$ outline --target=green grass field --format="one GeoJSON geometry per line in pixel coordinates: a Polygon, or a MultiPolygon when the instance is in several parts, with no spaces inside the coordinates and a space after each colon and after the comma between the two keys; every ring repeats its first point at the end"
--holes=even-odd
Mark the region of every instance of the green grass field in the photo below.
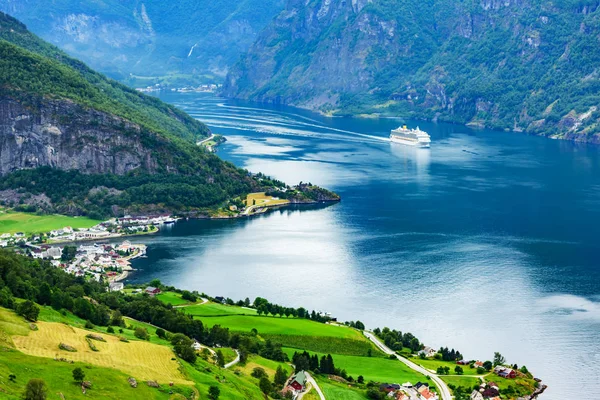
{"type": "Polygon", "coordinates": [[[286,347],[323,353],[333,353],[342,355],[361,356],[367,357],[370,349],[372,356],[378,356],[383,354],[371,343],[365,340],[359,340],[346,338],[313,336],[293,335],[281,335],[263,334],[262,338],[269,339],[276,343],[280,343],[286,347]]]}
{"type": "Polygon", "coordinates": [[[250,376],[254,368],[259,367],[263,368],[272,380],[278,367],[281,366],[289,375],[293,371],[292,367],[286,364],[267,359],[254,354],[250,354],[247,361],[245,365],[241,365],[239,364],[234,367],[233,366],[233,370],[239,370],[243,374],[250,376]]]}
{"type": "MultiPolygon", "coordinates": [[[[410,357],[410,361],[422,366],[427,369],[431,370],[436,371],[438,367],[445,367],[447,366],[450,370],[450,374],[455,374],[454,370],[458,365],[454,362],[437,360],[429,358],[427,359],[422,359],[418,357],[410,357]]],[[[477,368],[472,368],[468,365],[461,365],[464,375],[477,375],[477,368]]]]}
{"type": "Polygon", "coordinates": [[[350,388],[342,384],[329,380],[325,378],[320,377],[316,379],[318,384],[327,400],[362,400],[367,399],[366,395],[359,391],[355,389],[350,388]]]}
{"type": "Polygon", "coordinates": [[[343,328],[316,322],[305,319],[296,318],[255,316],[247,315],[231,315],[229,316],[219,316],[198,318],[209,327],[218,324],[225,327],[229,327],[233,331],[247,332],[254,328],[258,330],[259,334],[299,335],[308,336],[318,336],[335,337],[367,341],[362,334],[355,330],[347,328],[343,328]]]}
{"type": "Polygon", "coordinates": [[[180,294],[173,292],[162,292],[155,297],[160,300],[166,304],[170,304],[174,306],[189,304],[189,301],[182,299],[180,294]]]}
{"type": "Polygon", "coordinates": [[[461,386],[467,388],[473,388],[477,383],[477,385],[481,383],[479,379],[475,377],[455,376],[440,376],[441,379],[448,384],[451,384],[457,387],[461,386]]]}
{"type": "Polygon", "coordinates": [[[198,316],[203,317],[201,316],[213,317],[217,316],[238,315],[257,315],[256,310],[250,309],[234,306],[225,305],[216,303],[204,303],[206,304],[189,305],[191,306],[182,307],[181,310],[191,315],[198,316]]]}
{"type": "MultiPolygon", "coordinates": [[[[393,360],[382,356],[372,357],[346,356],[346,355],[332,354],[336,368],[345,369],[347,373],[355,379],[361,374],[366,382],[371,380],[375,382],[386,383],[403,383],[408,381],[415,384],[419,381],[434,384],[423,375],[412,370],[407,366],[398,360],[393,360]]],[[[290,358],[296,350],[288,348],[283,348],[290,358]]],[[[318,353],[319,358],[324,354],[318,353]]]]}
{"type": "Polygon", "coordinates": [[[73,228],[89,228],[96,225],[102,221],[90,219],[85,217],[73,217],[58,215],[39,215],[27,213],[5,211],[0,214],[0,233],[10,233],[23,232],[29,234],[47,232],[69,226],[73,228]]]}

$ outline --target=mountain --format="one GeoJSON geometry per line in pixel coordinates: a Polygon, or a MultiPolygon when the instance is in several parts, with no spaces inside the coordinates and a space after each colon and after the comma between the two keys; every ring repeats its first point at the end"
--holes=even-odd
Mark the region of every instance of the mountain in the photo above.
{"type": "Polygon", "coordinates": [[[86,1],[64,0],[0,0],[0,10],[14,16],[27,24],[34,33],[113,78],[135,84],[161,82],[177,84],[199,81],[222,80],[228,69],[253,42],[258,34],[283,7],[283,0],[262,0],[259,7],[254,0],[179,0],[174,2],[155,0],[108,0],[86,1]]]}
{"type": "Polygon", "coordinates": [[[335,115],[375,114],[444,121],[525,132],[559,138],[600,143],[600,95],[600,54],[597,50],[600,33],[600,3],[596,0],[569,0],[557,2],[546,0],[409,0],[400,2],[393,0],[289,0],[286,7],[262,33],[247,53],[229,72],[223,91],[225,96],[299,106],[335,115]]]}

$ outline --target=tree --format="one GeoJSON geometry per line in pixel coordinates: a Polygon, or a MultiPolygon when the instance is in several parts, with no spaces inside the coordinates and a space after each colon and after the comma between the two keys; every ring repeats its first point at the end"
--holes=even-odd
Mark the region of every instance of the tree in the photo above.
{"type": "Polygon", "coordinates": [[[272,385],[268,378],[264,376],[260,378],[259,385],[260,390],[265,394],[267,394],[271,392],[272,390],[272,385]]]}
{"type": "Polygon", "coordinates": [[[155,333],[159,338],[164,339],[166,338],[166,334],[165,330],[161,328],[157,328],[155,333]]]}
{"type": "Polygon", "coordinates": [[[463,368],[460,366],[456,366],[454,370],[455,371],[457,375],[462,375],[463,373],[463,368]]]}
{"type": "Polygon", "coordinates": [[[119,310],[115,310],[112,315],[110,322],[110,325],[117,326],[122,326],[124,325],[124,321],[122,315],[122,314],[119,310]]]}
{"type": "Polygon", "coordinates": [[[278,366],[276,373],[274,377],[274,384],[280,387],[284,387],[283,386],[287,380],[287,374],[285,370],[280,366],[278,366]]]}
{"type": "Polygon", "coordinates": [[[42,379],[38,379],[34,378],[29,381],[26,386],[25,391],[23,396],[25,400],[46,400],[48,391],[47,387],[45,383],[42,379]]]}
{"type": "Polygon", "coordinates": [[[494,355],[493,364],[494,366],[503,365],[506,361],[504,357],[499,352],[495,352],[494,355]]]}
{"type": "Polygon", "coordinates": [[[359,384],[363,384],[364,382],[364,377],[361,375],[359,375],[357,379],[357,381],[359,384]]]}
{"type": "Polygon", "coordinates": [[[52,294],[50,286],[47,282],[44,282],[40,287],[37,296],[37,301],[39,304],[46,305],[50,305],[52,302],[52,294]]]}
{"type": "Polygon", "coordinates": [[[21,315],[26,319],[33,322],[37,321],[40,309],[30,300],[27,300],[17,305],[16,310],[17,314],[21,315]]]}
{"type": "Polygon", "coordinates": [[[143,340],[147,340],[149,339],[149,335],[146,329],[138,326],[138,327],[135,328],[134,335],[138,338],[143,340]]]}
{"type": "Polygon", "coordinates": [[[220,395],[220,389],[216,386],[210,386],[208,393],[208,395],[209,399],[214,400],[218,400],[218,399],[220,395]]]}
{"type": "Polygon", "coordinates": [[[83,382],[83,381],[85,378],[85,373],[79,366],[72,371],[73,379],[77,382],[83,382]]]}
{"type": "Polygon", "coordinates": [[[154,279],[150,281],[148,285],[152,287],[161,288],[163,286],[160,280],[158,279],[154,279]]]}
{"type": "Polygon", "coordinates": [[[490,371],[493,367],[493,366],[492,362],[488,360],[483,363],[483,369],[484,367],[486,371],[490,371]]]}
{"type": "Polygon", "coordinates": [[[356,329],[363,330],[365,329],[365,325],[360,321],[356,321],[355,326],[356,329]]]}
{"type": "Polygon", "coordinates": [[[107,329],[107,333],[113,333],[115,332],[113,327],[111,326],[110,325],[107,329]]]}
{"type": "Polygon", "coordinates": [[[75,246],[66,246],[62,249],[61,260],[63,262],[69,262],[76,258],[75,257],[77,251],[77,247],[75,246]]]}
{"type": "Polygon", "coordinates": [[[252,372],[251,375],[251,376],[256,378],[259,379],[263,377],[267,376],[267,375],[264,369],[260,367],[255,367],[252,372]]]}
{"type": "Polygon", "coordinates": [[[221,350],[219,348],[216,353],[216,361],[218,366],[222,368],[225,366],[225,361],[224,356],[221,350]]]}

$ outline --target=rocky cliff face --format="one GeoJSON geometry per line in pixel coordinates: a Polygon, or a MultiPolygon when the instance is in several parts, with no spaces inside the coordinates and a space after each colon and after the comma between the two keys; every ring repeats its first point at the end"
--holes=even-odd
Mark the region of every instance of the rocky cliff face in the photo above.
{"type": "Polygon", "coordinates": [[[124,174],[131,170],[139,169],[154,173],[157,167],[157,163],[151,151],[142,145],[140,137],[140,127],[117,117],[93,110],[87,110],[67,100],[50,100],[39,101],[34,105],[25,105],[9,96],[0,96],[0,175],[4,175],[18,170],[46,166],[66,170],[77,170],[84,173],[101,173],[124,174]]]}
{"type": "Polygon", "coordinates": [[[261,35],[249,51],[229,73],[224,88],[226,96],[293,105],[336,114],[370,113],[449,121],[501,129],[510,129],[574,140],[600,142],[600,105],[596,95],[600,80],[597,68],[599,61],[600,13],[598,0],[554,2],[543,0],[469,0],[460,2],[449,0],[404,1],[384,0],[317,0],[311,1],[289,0],[285,9],[261,35]]]}

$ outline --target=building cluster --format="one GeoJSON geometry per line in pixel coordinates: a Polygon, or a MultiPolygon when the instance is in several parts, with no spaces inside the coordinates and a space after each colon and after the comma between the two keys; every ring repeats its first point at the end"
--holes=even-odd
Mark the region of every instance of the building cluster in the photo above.
{"type": "Polygon", "coordinates": [[[387,393],[387,395],[390,399],[401,400],[438,400],[438,397],[436,393],[430,390],[429,385],[430,384],[419,382],[413,386],[409,381],[401,385],[399,384],[390,384],[386,383],[379,386],[380,390],[387,393]]]}
{"type": "Polygon", "coordinates": [[[500,396],[499,388],[497,384],[493,382],[481,383],[479,390],[473,390],[470,396],[470,400],[500,400],[499,394],[500,396]]]}
{"type": "Polygon", "coordinates": [[[45,244],[38,246],[30,245],[31,256],[35,258],[44,259],[48,259],[55,266],[61,268],[67,272],[76,276],[87,276],[95,280],[99,281],[103,278],[113,281],[123,279],[127,276],[127,272],[132,270],[130,263],[131,259],[145,255],[146,250],[146,246],[141,244],[133,244],[128,241],[124,241],[120,245],[112,244],[105,244],[81,245],[77,247],[73,257],[64,254],[65,247],[53,246],[45,244]]]}
{"type": "Polygon", "coordinates": [[[223,85],[219,84],[204,84],[196,86],[187,86],[176,88],[172,88],[168,85],[164,84],[156,84],[140,88],[136,88],[137,91],[145,93],[150,93],[154,92],[167,91],[169,90],[175,92],[207,92],[212,93],[219,89],[223,85]]]}
{"type": "Polygon", "coordinates": [[[20,241],[25,239],[26,235],[22,232],[18,232],[13,234],[7,233],[0,235],[0,247],[4,247],[11,246],[16,244],[20,241]]]}

